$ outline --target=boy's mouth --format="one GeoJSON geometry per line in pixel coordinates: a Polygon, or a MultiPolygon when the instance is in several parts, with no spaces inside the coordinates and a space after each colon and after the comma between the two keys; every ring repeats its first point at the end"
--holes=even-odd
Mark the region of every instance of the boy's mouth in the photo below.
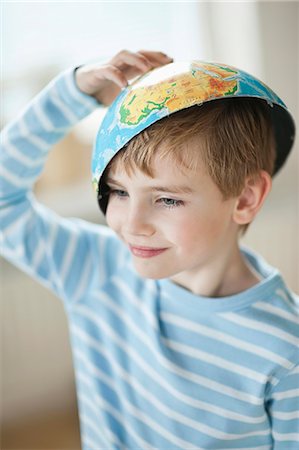
{"type": "Polygon", "coordinates": [[[150,258],[158,255],[162,253],[168,249],[166,248],[155,248],[151,247],[137,246],[129,245],[130,250],[133,255],[142,258],[150,258]]]}

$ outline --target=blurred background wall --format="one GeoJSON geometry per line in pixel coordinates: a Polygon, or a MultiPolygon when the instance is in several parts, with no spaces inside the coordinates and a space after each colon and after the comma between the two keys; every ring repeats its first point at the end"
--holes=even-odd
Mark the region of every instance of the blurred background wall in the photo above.
{"type": "MultiPolygon", "coordinates": [[[[116,2],[49,2],[2,2],[2,61],[1,128],[13,118],[38,91],[59,72],[69,67],[92,61],[105,60],[122,48],[136,50],[144,48],[162,50],[177,59],[195,58],[231,64],[253,73],[273,88],[287,104],[298,123],[299,2],[267,2],[116,2]]],[[[62,305],[53,295],[6,262],[1,260],[1,407],[2,449],[80,449],[74,381],[67,326],[62,305]]],[[[36,187],[36,193],[40,200],[61,214],[67,216],[78,216],[94,222],[102,222],[91,187],[89,168],[92,143],[104,110],[98,110],[75,127],[70,134],[54,147],[43,174],[36,187]]],[[[275,180],[273,190],[263,211],[250,228],[244,240],[245,244],[262,253],[269,262],[280,269],[288,283],[295,291],[299,291],[298,257],[299,253],[298,232],[298,141],[287,163],[275,180]]]]}

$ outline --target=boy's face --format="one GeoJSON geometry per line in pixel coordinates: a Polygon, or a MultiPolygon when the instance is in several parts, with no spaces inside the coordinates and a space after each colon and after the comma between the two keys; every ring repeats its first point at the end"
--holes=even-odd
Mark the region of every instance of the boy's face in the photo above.
{"type": "Polygon", "coordinates": [[[142,277],[155,279],[166,278],[178,279],[181,284],[188,285],[188,281],[208,269],[213,270],[217,266],[219,258],[224,259],[236,245],[238,226],[234,223],[232,216],[236,198],[223,201],[221,193],[208,174],[204,166],[195,172],[189,169],[179,167],[170,157],[162,159],[156,157],[154,164],[154,179],[137,170],[129,176],[120,164],[115,163],[115,168],[108,173],[107,183],[110,189],[110,193],[106,215],[108,225],[113,229],[130,250],[136,270],[142,277]]]}

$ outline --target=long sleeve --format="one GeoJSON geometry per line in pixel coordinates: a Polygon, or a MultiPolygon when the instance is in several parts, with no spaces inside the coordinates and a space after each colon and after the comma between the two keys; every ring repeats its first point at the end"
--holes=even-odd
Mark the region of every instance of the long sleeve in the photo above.
{"type": "MultiPolygon", "coordinates": [[[[4,257],[55,292],[61,298],[79,298],[92,277],[92,258],[97,252],[97,245],[104,245],[98,240],[99,228],[78,220],[63,219],[36,201],[32,192],[32,186],[42,171],[50,148],[67,133],[72,126],[95,109],[98,104],[95,100],[79,91],[75,83],[73,70],[69,70],[54,79],[28,106],[1,134],[0,173],[0,214],[1,226],[0,239],[1,253],[4,257]],[[93,236],[94,240],[91,248],[93,236]]],[[[103,236],[107,233],[103,228],[103,236]]]]}
{"type": "Polygon", "coordinates": [[[0,207],[4,208],[23,198],[31,188],[43,169],[50,148],[66,134],[72,126],[95,109],[98,104],[95,99],[80,92],[76,86],[74,78],[73,70],[68,70],[57,77],[38,95],[34,98],[24,111],[10,124],[2,131],[1,138],[0,207]]]}
{"type": "Polygon", "coordinates": [[[297,450],[299,447],[299,366],[297,365],[281,379],[271,393],[268,403],[268,409],[272,424],[273,450],[297,450]]]}

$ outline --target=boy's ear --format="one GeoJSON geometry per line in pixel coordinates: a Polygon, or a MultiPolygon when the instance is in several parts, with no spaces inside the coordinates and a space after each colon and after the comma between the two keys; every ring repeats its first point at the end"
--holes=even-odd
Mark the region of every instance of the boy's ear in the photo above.
{"type": "Polygon", "coordinates": [[[272,180],[270,175],[266,171],[262,171],[257,175],[249,177],[245,180],[245,184],[243,189],[241,193],[236,200],[236,201],[233,213],[233,218],[234,222],[240,225],[248,224],[253,221],[258,212],[261,208],[265,200],[271,189],[272,185],[272,180]]]}

